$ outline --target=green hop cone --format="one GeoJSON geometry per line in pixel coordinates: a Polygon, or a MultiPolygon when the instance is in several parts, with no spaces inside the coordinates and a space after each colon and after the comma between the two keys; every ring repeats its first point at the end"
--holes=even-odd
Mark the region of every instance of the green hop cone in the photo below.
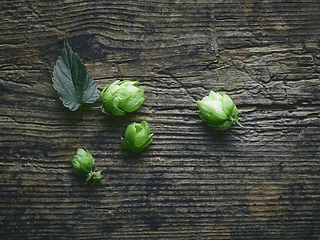
{"type": "Polygon", "coordinates": [[[73,165],[73,169],[76,174],[79,174],[87,176],[86,183],[91,179],[93,180],[93,186],[96,181],[97,181],[102,178],[102,176],[101,171],[97,172],[92,171],[92,170],[94,163],[94,159],[91,154],[91,153],[86,150],[84,150],[80,148],[77,149],[77,154],[72,157],[71,158],[71,162],[73,165]]]}
{"type": "Polygon", "coordinates": [[[120,81],[118,80],[107,86],[103,89],[101,93],[101,97],[103,104],[100,108],[103,113],[108,114],[111,112],[113,115],[120,116],[124,115],[127,112],[132,112],[138,109],[143,103],[145,99],[144,91],[141,87],[137,87],[140,83],[136,81],[132,81],[128,80],[124,81],[120,81]]]}
{"type": "Polygon", "coordinates": [[[153,138],[153,134],[154,133],[150,134],[150,130],[148,125],[146,121],[141,121],[143,122],[139,123],[134,122],[129,125],[128,126],[125,132],[125,138],[121,138],[121,142],[124,148],[133,152],[138,153],[142,151],[152,142],[153,138]]]}
{"type": "Polygon", "coordinates": [[[84,150],[80,148],[77,149],[77,154],[72,157],[71,158],[71,162],[73,165],[73,169],[76,174],[78,174],[87,175],[92,169],[94,164],[94,160],[90,152],[84,150]]]}
{"type": "Polygon", "coordinates": [[[244,128],[238,121],[237,112],[237,108],[229,96],[223,93],[210,91],[209,96],[204,97],[201,101],[196,102],[200,110],[199,114],[200,118],[207,122],[209,126],[211,126],[221,131],[228,129],[232,124],[237,124],[241,127],[244,128]]]}

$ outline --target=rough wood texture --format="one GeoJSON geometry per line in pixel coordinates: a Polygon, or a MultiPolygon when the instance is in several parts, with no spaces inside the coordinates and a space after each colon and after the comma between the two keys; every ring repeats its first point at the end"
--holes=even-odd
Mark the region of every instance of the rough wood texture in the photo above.
{"type": "MultiPolygon", "coordinates": [[[[0,122],[0,172],[0,234],[3,239],[215,239],[320,239],[320,115],[320,52],[319,48],[320,4],[319,0],[147,0],[135,1],[61,0],[55,1],[19,0],[2,0],[0,4],[0,122]],[[115,80],[139,80],[147,98],[141,109],[121,117],[107,116],[87,105],[84,109],[84,119],[79,123],[79,112],[71,112],[63,106],[52,86],[52,71],[61,49],[64,35],[86,65],[89,72],[97,82],[100,90],[115,80]],[[208,94],[210,90],[225,92],[231,96],[238,107],[240,120],[245,129],[234,126],[225,132],[218,132],[207,126],[199,117],[195,101],[208,94]],[[119,140],[129,122],[146,120],[155,134],[153,142],[144,152],[119,160],[124,151],[119,140]],[[96,159],[96,168],[103,170],[104,178],[96,186],[84,185],[84,178],[73,174],[70,158],[79,146],[88,149],[96,159]]],[[[94,106],[100,105],[100,100],[94,106]]]]}

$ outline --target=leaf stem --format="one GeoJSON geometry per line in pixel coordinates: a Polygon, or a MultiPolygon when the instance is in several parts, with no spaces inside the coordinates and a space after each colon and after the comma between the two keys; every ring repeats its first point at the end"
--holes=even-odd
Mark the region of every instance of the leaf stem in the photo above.
{"type": "Polygon", "coordinates": [[[236,122],[241,128],[245,128],[246,127],[242,126],[238,121],[236,122]]]}
{"type": "Polygon", "coordinates": [[[102,105],[98,107],[91,107],[91,109],[101,109],[102,105]]]}
{"type": "Polygon", "coordinates": [[[82,105],[80,105],[80,121],[81,121],[83,116],[82,109],[82,105]]]}
{"type": "Polygon", "coordinates": [[[128,152],[129,151],[125,152],[124,155],[119,159],[121,160],[125,157],[129,155],[128,152]]]}

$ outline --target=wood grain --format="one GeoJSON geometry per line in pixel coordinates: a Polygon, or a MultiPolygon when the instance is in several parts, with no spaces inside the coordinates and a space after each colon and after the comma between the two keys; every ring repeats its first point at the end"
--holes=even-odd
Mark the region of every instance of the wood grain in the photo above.
{"type": "Polygon", "coordinates": [[[300,239],[311,240],[320,238],[320,127],[319,113],[320,105],[320,53],[319,48],[320,2],[316,0],[301,1],[277,0],[201,0],[114,1],[60,0],[56,1],[18,0],[3,0],[0,4],[0,127],[0,236],[5,239],[234,239],[300,239]],[[100,99],[94,104],[84,106],[83,120],[79,122],[80,112],[71,112],[63,106],[52,86],[52,71],[59,54],[64,36],[84,63],[100,90],[114,81],[127,79],[140,81],[147,97],[141,108],[122,117],[107,116],[89,107],[102,104],[100,99]],[[245,129],[234,126],[224,132],[218,132],[207,126],[199,117],[195,102],[208,94],[210,90],[228,93],[237,105],[240,120],[245,129]],[[119,160],[125,152],[120,142],[127,125],[134,121],[147,121],[155,139],[145,151],[119,160]],[[85,179],[73,173],[70,157],[75,154],[78,147],[86,148],[94,155],[96,170],[102,170],[104,176],[96,186],[84,185],[85,179]]]}

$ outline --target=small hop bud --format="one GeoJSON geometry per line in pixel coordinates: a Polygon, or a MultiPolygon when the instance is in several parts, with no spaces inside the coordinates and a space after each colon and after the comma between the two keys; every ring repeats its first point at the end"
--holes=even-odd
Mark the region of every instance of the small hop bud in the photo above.
{"type": "Polygon", "coordinates": [[[133,152],[137,153],[143,151],[145,147],[146,147],[152,142],[153,138],[153,134],[154,133],[150,134],[150,130],[148,125],[146,121],[141,121],[143,122],[139,123],[134,122],[129,125],[128,126],[125,132],[125,138],[121,138],[121,142],[124,148],[133,152]]]}
{"type": "Polygon", "coordinates": [[[87,177],[86,182],[87,184],[88,182],[92,177],[93,183],[92,185],[94,185],[97,181],[101,179],[103,175],[102,176],[101,171],[97,172],[90,172],[87,177]]]}
{"type": "Polygon", "coordinates": [[[129,80],[123,81],[118,80],[107,86],[103,89],[101,93],[101,97],[103,104],[100,108],[103,113],[108,114],[111,112],[113,115],[120,116],[124,115],[127,112],[132,112],[138,109],[143,103],[145,99],[144,92],[143,88],[137,87],[140,83],[136,81],[134,82],[129,80]]]}
{"type": "Polygon", "coordinates": [[[94,164],[94,160],[90,152],[84,150],[80,148],[77,149],[77,154],[72,157],[71,158],[71,162],[73,165],[73,169],[76,174],[77,174],[87,175],[91,171],[94,164]]]}
{"type": "Polygon", "coordinates": [[[241,127],[244,128],[238,121],[237,112],[237,108],[229,96],[223,93],[210,91],[210,95],[205,97],[200,101],[196,102],[200,110],[199,117],[208,123],[208,125],[213,127],[220,131],[228,129],[232,124],[237,124],[241,127]]]}

